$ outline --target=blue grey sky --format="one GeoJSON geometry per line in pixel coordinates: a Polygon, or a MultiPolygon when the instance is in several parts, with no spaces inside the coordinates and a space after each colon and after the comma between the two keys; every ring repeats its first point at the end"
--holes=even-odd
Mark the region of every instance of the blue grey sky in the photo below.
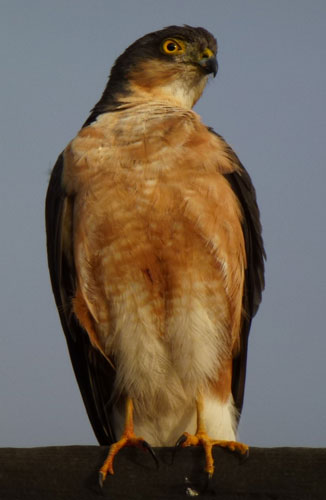
{"type": "Polygon", "coordinates": [[[144,34],[171,24],[187,24],[205,27],[216,36],[219,44],[219,74],[209,84],[196,109],[207,125],[211,126],[231,144],[250,173],[256,188],[261,212],[267,254],[266,287],[262,305],[251,329],[245,402],[238,437],[255,446],[326,446],[326,405],[325,382],[326,239],[325,204],[326,187],[325,144],[326,120],[326,2],[322,0],[172,0],[157,1],[109,0],[0,0],[1,116],[0,220],[1,234],[0,257],[0,311],[1,317],[0,380],[0,446],[34,446],[96,443],[74,377],[51,291],[46,260],[44,220],[44,200],[50,171],[59,153],[79,129],[104,88],[110,68],[116,57],[133,41],[144,34]]]}

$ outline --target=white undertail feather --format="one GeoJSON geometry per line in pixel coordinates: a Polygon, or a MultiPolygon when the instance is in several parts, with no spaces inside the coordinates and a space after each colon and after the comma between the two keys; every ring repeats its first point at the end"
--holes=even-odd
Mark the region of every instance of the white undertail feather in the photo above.
{"type": "MultiPolygon", "coordinates": [[[[142,437],[153,446],[173,446],[185,431],[193,435],[196,431],[197,421],[196,406],[192,400],[181,406],[178,412],[163,412],[154,418],[147,418],[142,415],[140,417],[135,414],[134,419],[135,434],[142,437]]],[[[207,434],[213,439],[219,439],[232,441],[236,440],[236,411],[233,403],[232,396],[226,403],[221,403],[218,399],[207,396],[203,398],[204,408],[204,418],[207,434]]],[[[114,425],[117,436],[121,435],[124,429],[125,417],[124,411],[121,411],[115,408],[114,413],[114,425]]]]}

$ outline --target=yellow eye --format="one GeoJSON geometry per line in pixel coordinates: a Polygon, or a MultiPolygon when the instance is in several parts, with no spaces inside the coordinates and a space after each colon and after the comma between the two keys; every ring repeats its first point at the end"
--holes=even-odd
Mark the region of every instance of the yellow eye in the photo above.
{"type": "Polygon", "coordinates": [[[174,54],[178,54],[183,53],[185,49],[184,45],[181,41],[177,41],[173,39],[168,39],[164,41],[162,45],[162,49],[164,53],[173,55],[174,54]]]}

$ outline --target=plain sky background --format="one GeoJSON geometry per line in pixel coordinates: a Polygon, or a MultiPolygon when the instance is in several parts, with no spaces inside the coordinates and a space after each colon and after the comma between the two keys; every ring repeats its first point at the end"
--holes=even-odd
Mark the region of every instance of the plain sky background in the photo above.
{"type": "Polygon", "coordinates": [[[79,129],[104,88],[112,63],[129,44],[144,34],[171,24],[187,24],[205,27],[216,36],[219,44],[219,74],[209,85],[196,108],[206,124],[211,126],[231,144],[248,170],[256,187],[261,213],[267,254],[266,287],[262,305],[253,323],[250,337],[246,391],[239,437],[249,444],[259,446],[326,446],[326,396],[325,392],[326,232],[325,202],[326,188],[326,0],[128,0],[0,0],[1,113],[0,220],[1,235],[0,254],[0,319],[0,446],[34,446],[96,443],[77,387],[50,287],[45,250],[44,201],[50,171],[59,153],[79,129]]]}

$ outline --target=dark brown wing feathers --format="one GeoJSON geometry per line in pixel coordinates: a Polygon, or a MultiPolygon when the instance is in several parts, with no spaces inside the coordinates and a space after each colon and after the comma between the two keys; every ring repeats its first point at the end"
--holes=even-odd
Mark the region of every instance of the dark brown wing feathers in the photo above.
{"type": "Polygon", "coordinates": [[[245,274],[245,282],[243,300],[243,307],[244,313],[240,338],[240,349],[239,354],[233,359],[232,376],[232,392],[235,403],[240,415],[243,403],[246,372],[248,337],[252,318],[256,313],[260,303],[264,286],[264,264],[265,254],[262,237],[262,230],[260,219],[259,211],[256,200],[256,194],[249,175],[243,166],[239,162],[240,170],[231,174],[226,174],[225,176],[237,196],[242,209],[243,215],[242,227],[245,241],[246,254],[247,260],[247,268],[245,274]]]}
{"type": "MultiPolygon", "coordinates": [[[[48,262],[52,286],[63,329],[65,334],[73,367],[88,415],[93,427],[94,432],[100,444],[109,444],[115,440],[114,434],[110,422],[110,412],[112,389],[115,374],[113,369],[101,353],[92,346],[87,334],[77,321],[75,316],[72,312],[72,304],[71,300],[75,294],[75,272],[62,251],[62,229],[64,209],[68,200],[63,190],[61,181],[63,166],[63,153],[58,159],[52,173],[46,197],[46,223],[48,262]]],[[[73,199],[68,201],[73,204],[73,199]]]]}

